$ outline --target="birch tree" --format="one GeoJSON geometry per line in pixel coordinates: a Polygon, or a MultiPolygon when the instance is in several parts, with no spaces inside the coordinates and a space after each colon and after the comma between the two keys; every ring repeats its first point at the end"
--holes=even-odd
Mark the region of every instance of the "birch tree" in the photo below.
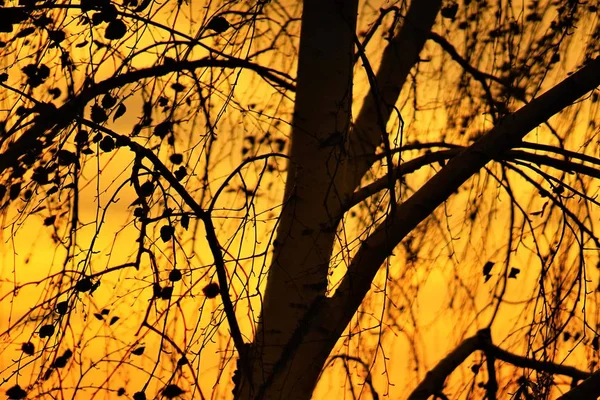
{"type": "Polygon", "coordinates": [[[318,388],[334,381],[337,396],[425,399],[436,398],[593,398],[597,396],[598,307],[597,156],[600,25],[595,1],[460,2],[435,0],[384,3],[334,0],[278,1],[161,2],[132,0],[91,2],[25,1],[0,7],[2,101],[0,171],[5,248],[2,275],[2,384],[9,398],[128,396],[133,399],[170,398],[308,399],[325,395],[318,388]],[[448,349],[440,353],[429,339],[420,298],[437,273],[443,312],[433,330],[446,337],[448,349]],[[53,241],[51,257],[31,238],[30,229],[38,229],[53,241]],[[401,378],[389,371],[399,364],[408,365],[401,378]]]}

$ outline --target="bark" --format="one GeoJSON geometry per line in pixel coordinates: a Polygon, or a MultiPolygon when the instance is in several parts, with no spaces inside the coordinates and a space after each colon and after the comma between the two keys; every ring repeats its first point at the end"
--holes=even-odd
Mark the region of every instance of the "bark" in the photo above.
{"type": "Polygon", "coordinates": [[[310,312],[310,306],[326,293],[329,262],[336,232],[328,227],[332,216],[337,215],[341,205],[341,194],[349,190],[343,186],[343,178],[336,181],[335,176],[344,176],[346,145],[351,116],[354,40],[356,27],[357,1],[323,0],[304,1],[300,45],[296,97],[292,130],[291,151],[282,211],[273,248],[273,260],[269,271],[261,318],[251,350],[252,378],[244,377],[239,398],[274,398],[305,399],[310,398],[317,376],[306,373],[307,366],[311,364],[310,351],[294,355],[294,364],[284,364],[280,360],[293,354],[294,334],[301,320],[310,312]],[[281,375],[288,379],[274,379],[281,375]]]}
{"type": "Polygon", "coordinates": [[[580,384],[557,399],[559,400],[597,400],[600,395],[600,371],[599,369],[580,384]]]}
{"type": "Polygon", "coordinates": [[[350,137],[352,87],[357,1],[311,1],[304,2],[290,164],[288,170],[283,210],[277,232],[272,265],[269,271],[261,318],[249,356],[251,378],[243,377],[239,398],[270,398],[289,397],[301,399],[310,398],[326,360],[338,337],[327,339],[326,344],[301,342],[309,332],[304,329],[323,303],[331,254],[342,208],[374,160],[375,150],[386,133],[381,127],[387,122],[407,76],[416,63],[441,5],[441,0],[413,2],[400,29],[384,52],[382,64],[377,74],[372,92],[366,99],[350,137]]]}
{"type": "MultiPolygon", "coordinates": [[[[503,153],[519,144],[526,134],[558,112],[567,107],[580,97],[600,85],[600,58],[596,58],[549,91],[514,113],[507,116],[500,123],[477,142],[452,159],[445,167],[412,196],[406,201],[398,205],[396,213],[390,216],[391,220],[382,222],[378,229],[367,239],[354,257],[347,273],[333,297],[325,299],[318,299],[312,304],[316,314],[300,322],[302,329],[297,330],[297,342],[294,346],[295,354],[312,355],[314,367],[323,365],[332,349],[369,291],[372,282],[381,265],[401,240],[450,196],[468,179],[475,174],[486,164],[495,159],[500,159],[503,153]]],[[[282,362],[290,363],[291,356],[282,362]]]]}
{"type": "Polygon", "coordinates": [[[420,54],[430,34],[437,15],[442,5],[442,0],[422,0],[412,2],[404,18],[401,27],[384,51],[380,66],[375,76],[376,86],[365,98],[363,105],[356,119],[354,130],[350,145],[352,157],[351,162],[353,183],[355,187],[359,185],[361,180],[374,160],[375,151],[382,142],[382,134],[388,134],[382,131],[390,118],[392,112],[410,72],[418,63],[420,54]]]}

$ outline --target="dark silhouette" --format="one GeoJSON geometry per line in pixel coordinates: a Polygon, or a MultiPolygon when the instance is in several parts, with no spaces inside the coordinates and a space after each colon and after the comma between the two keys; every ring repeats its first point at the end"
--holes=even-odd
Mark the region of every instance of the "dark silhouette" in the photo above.
{"type": "Polygon", "coordinates": [[[326,398],[456,398],[596,398],[598,391],[598,227],[598,87],[600,83],[600,28],[596,2],[572,0],[509,2],[435,0],[386,2],[348,0],[197,2],[23,0],[0,3],[0,203],[6,245],[0,293],[2,337],[7,349],[0,350],[1,384],[8,398],[72,397],[293,399],[326,398]]]}

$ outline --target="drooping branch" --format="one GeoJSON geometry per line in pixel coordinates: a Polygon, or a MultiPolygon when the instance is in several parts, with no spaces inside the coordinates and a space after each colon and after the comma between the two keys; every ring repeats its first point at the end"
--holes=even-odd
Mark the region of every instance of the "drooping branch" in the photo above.
{"type": "Polygon", "coordinates": [[[19,159],[34,146],[38,152],[42,151],[41,146],[49,146],[62,129],[73,123],[80,114],[85,105],[99,95],[105,94],[114,89],[120,88],[132,83],[141,81],[145,79],[160,77],[171,73],[202,68],[244,68],[255,71],[266,80],[273,82],[289,90],[295,90],[294,85],[279,76],[275,70],[252,63],[242,59],[230,58],[226,60],[209,58],[197,60],[163,64],[124,73],[106,79],[97,83],[88,83],[78,95],[56,109],[43,112],[33,120],[33,125],[5,149],[0,155],[0,174],[17,164],[19,159]]]}
{"type": "MultiPolygon", "coordinates": [[[[572,211],[559,201],[558,197],[551,194],[536,181],[531,178],[522,171],[521,170],[509,165],[509,168],[514,171],[522,177],[533,187],[550,199],[551,202],[560,209],[563,214],[567,217],[579,228],[581,232],[586,234],[592,239],[596,246],[600,248],[600,240],[589,227],[586,226],[583,222],[579,220],[573,211],[572,211]]],[[[529,168],[533,168],[530,165],[529,168]]]]}
{"type": "Polygon", "coordinates": [[[507,82],[491,74],[481,71],[470,65],[468,61],[460,55],[454,46],[439,34],[431,31],[429,39],[436,43],[451,56],[451,58],[455,61],[467,72],[473,76],[483,87],[486,92],[490,90],[486,80],[490,80],[500,84],[508,88],[507,82]]]}
{"type": "Polygon", "coordinates": [[[182,198],[185,204],[192,209],[194,215],[202,221],[205,227],[206,239],[212,254],[219,284],[219,291],[227,321],[230,328],[230,332],[236,348],[241,355],[245,352],[245,347],[240,327],[235,314],[235,309],[229,293],[229,286],[226,269],[221,246],[219,242],[210,212],[203,209],[177,179],[152,150],[146,148],[140,145],[127,136],[119,134],[107,128],[82,118],[80,118],[81,123],[111,136],[123,142],[133,152],[141,159],[145,158],[149,160],[160,174],[182,198]]]}
{"type": "Polygon", "coordinates": [[[493,81],[500,84],[514,94],[518,94],[517,98],[523,101],[523,95],[502,80],[490,74],[481,71],[470,65],[468,61],[461,56],[453,45],[440,35],[434,32],[431,32],[430,39],[441,46],[443,50],[447,52],[455,62],[456,62],[481,85],[483,92],[491,110],[495,122],[497,113],[495,111],[497,104],[493,96],[488,80],[493,81]]]}
{"type": "Polygon", "coordinates": [[[371,368],[365,361],[358,357],[352,356],[345,354],[338,354],[331,357],[326,367],[325,368],[332,364],[335,360],[340,359],[343,361],[347,371],[348,377],[352,376],[350,375],[348,368],[348,362],[350,361],[355,362],[360,365],[364,368],[366,372],[366,376],[364,379],[364,383],[369,386],[369,387],[373,400],[379,400],[380,396],[375,389],[372,379],[372,376],[370,370],[371,368]]]}

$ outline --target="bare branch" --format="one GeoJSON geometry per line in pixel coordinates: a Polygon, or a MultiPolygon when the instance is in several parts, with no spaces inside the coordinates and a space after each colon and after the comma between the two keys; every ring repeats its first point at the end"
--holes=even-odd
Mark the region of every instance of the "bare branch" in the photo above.
{"type": "MultiPolygon", "coordinates": [[[[528,132],[600,84],[600,56],[553,88],[516,112],[505,117],[501,122],[478,141],[455,157],[411,197],[399,206],[392,225],[384,222],[363,244],[353,259],[346,275],[332,298],[327,299],[326,306],[322,307],[318,317],[313,320],[313,331],[327,332],[326,336],[333,340],[338,337],[347,325],[371,287],[371,283],[379,268],[400,241],[463,184],[468,179],[490,161],[501,157],[503,153],[518,145],[528,132]]],[[[316,336],[323,340],[323,333],[316,336]]]]}

